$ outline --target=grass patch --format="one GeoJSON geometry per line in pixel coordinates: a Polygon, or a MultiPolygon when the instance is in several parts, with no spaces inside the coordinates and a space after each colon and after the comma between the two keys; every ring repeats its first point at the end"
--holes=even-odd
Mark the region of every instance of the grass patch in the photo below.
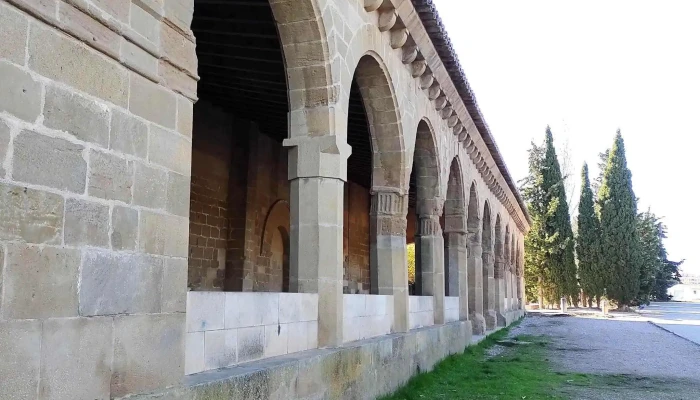
{"type": "Polygon", "coordinates": [[[508,329],[503,329],[489,336],[477,345],[469,347],[461,354],[451,356],[439,363],[432,372],[420,374],[411,379],[408,384],[393,395],[382,400],[474,399],[566,399],[559,389],[563,386],[573,385],[590,386],[592,377],[584,374],[557,373],[550,368],[545,352],[547,344],[546,338],[539,336],[520,335],[514,339],[531,343],[509,347],[502,353],[490,359],[486,358],[487,350],[508,335],[508,329]]]}

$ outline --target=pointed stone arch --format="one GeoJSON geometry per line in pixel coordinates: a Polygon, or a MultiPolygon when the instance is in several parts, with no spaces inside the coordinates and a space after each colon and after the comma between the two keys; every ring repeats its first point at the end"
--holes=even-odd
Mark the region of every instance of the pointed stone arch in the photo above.
{"type": "Polygon", "coordinates": [[[482,243],[481,234],[482,226],[478,194],[476,188],[476,183],[472,182],[469,193],[467,224],[468,237],[467,241],[468,257],[467,261],[468,289],[468,305],[473,334],[483,335],[486,330],[486,323],[484,318],[483,287],[483,274],[482,243]]]}
{"type": "Polygon", "coordinates": [[[479,203],[479,199],[476,187],[476,183],[472,182],[470,186],[469,194],[467,218],[467,226],[470,242],[481,244],[481,220],[479,203]]]}
{"type": "Polygon", "coordinates": [[[487,199],[484,203],[482,218],[482,257],[483,277],[482,296],[483,300],[484,316],[487,330],[494,329],[496,325],[495,303],[494,270],[493,237],[493,227],[491,219],[491,206],[487,199]]]}
{"type": "Polygon", "coordinates": [[[496,217],[494,240],[494,252],[495,260],[494,277],[498,279],[502,278],[503,268],[502,264],[503,250],[503,240],[502,223],[500,213],[496,217]]]}
{"type": "Polygon", "coordinates": [[[467,230],[465,194],[459,158],[455,156],[450,164],[444,208],[445,274],[445,290],[447,296],[459,296],[460,321],[468,318],[467,273],[466,247],[467,243],[467,230]]]}

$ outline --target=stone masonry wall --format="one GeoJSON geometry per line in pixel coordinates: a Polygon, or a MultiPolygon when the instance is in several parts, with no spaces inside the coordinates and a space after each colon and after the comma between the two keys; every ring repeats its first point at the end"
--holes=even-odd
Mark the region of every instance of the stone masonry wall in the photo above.
{"type": "Polygon", "coordinates": [[[196,69],[193,38],[189,32],[192,1],[176,0],[165,2],[14,0],[0,2],[0,266],[0,399],[100,399],[115,398],[177,384],[183,378],[192,109],[196,69]]]}

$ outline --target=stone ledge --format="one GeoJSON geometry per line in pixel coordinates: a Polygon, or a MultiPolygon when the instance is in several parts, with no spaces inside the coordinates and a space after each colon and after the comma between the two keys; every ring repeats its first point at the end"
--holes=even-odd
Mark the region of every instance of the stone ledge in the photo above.
{"type": "Polygon", "coordinates": [[[459,321],[448,324],[417,329],[405,333],[388,335],[349,343],[337,348],[311,350],[187,376],[182,385],[153,393],[128,397],[132,399],[259,399],[354,398],[361,399],[372,399],[392,392],[402,386],[417,373],[432,370],[436,363],[448,356],[460,352],[472,342],[470,321],[459,321]]]}

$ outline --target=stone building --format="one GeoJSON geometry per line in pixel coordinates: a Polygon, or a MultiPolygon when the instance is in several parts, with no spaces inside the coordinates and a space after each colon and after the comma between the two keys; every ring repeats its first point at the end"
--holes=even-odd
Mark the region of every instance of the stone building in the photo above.
{"type": "Polygon", "coordinates": [[[525,208],[472,93],[431,0],[0,0],[0,399],[215,398],[373,398],[398,388],[412,376],[471,343],[472,337],[507,324],[522,315],[523,236],[530,226],[525,208]],[[406,245],[416,242],[417,292],[409,297],[407,285],[406,245]]]}

